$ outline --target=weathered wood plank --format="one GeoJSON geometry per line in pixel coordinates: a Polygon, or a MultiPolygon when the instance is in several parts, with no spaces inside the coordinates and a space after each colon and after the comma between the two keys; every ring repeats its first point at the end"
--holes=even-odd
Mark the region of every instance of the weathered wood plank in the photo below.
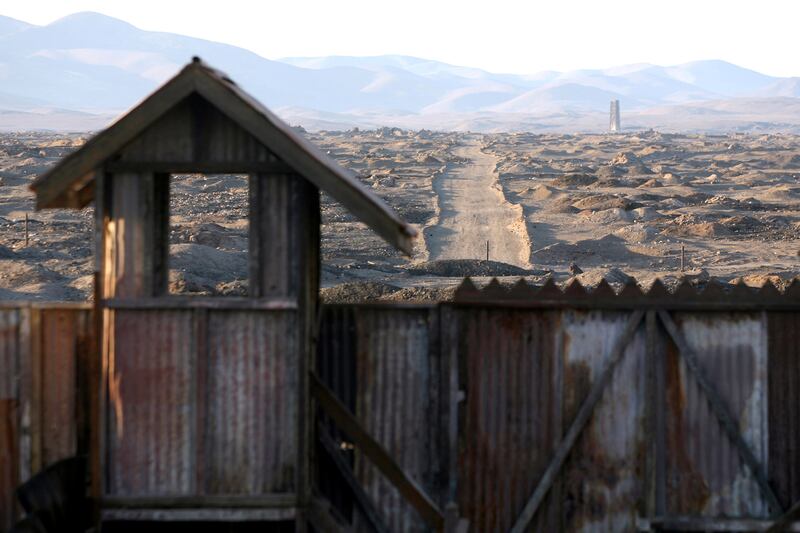
{"type": "Polygon", "coordinates": [[[611,380],[614,370],[624,354],[626,347],[630,342],[643,318],[644,312],[638,309],[630,317],[623,332],[617,340],[599,378],[593,385],[586,399],[581,406],[574,420],[528,502],[511,530],[514,533],[523,533],[527,528],[556,478],[558,473],[580,434],[588,422],[606,387],[611,380]]]}
{"type": "Polygon", "coordinates": [[[111,298],[103,301],[104,307],[111,309],[145,310],[150,309],[196,309],[201,308],[205,309],[228,310],[273,310],[277,311],[294,310],[298,309],[298,304],[295,300],[279,298],[267,298],[255,299],[240,297],[226,297],[222,298],[194,296],[166,296],[168,297],[144,298],[111,298]]]}
{"type": "Polygon", "coordinates": [[[158,173],[183,174],[194,174],[198,173],[213,174],[245,174],[254,172],[271,174],[276,173],[293,173],[292,168],[281,161],[237,161],[227,162],[205,161],[130,161],[122,160],[120,161],[111,161],[105,164],[106,171],[115,172],[141,172],[150,171],[158,173]]]}

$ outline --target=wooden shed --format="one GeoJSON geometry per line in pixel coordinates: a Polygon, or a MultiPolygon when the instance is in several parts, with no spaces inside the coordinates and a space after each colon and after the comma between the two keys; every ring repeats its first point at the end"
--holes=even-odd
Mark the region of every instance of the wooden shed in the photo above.
{"type": "Polygon", "coordinates": [[[319,151],[220,72],[195,59],[160,89],[33,183],[38,208],[83,208],[94,200],[96,213],[96,302],[101,330],[92,478],[103,520],[133,520],[300,521],[310,496],[308,376],[319,285],[320,190],[328,194],[398,249],[410,255],[415,231],[347,171],[319,151]],[[172,173],[247,173],[249,182],[249,288],[247,297],[203,297],[168,295],[169,184],[172,173]]]}

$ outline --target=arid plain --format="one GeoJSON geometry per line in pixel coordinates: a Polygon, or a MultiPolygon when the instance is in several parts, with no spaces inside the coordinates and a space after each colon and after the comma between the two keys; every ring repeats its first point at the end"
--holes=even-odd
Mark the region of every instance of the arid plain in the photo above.
{"type": "MultiPolygon", "coordinates": [[[[378,130],[304,133],[321,149],[358,174],[361,180],[421,232],[412,258],[399,256],[338,205],[323,196],[323,295],[329,302],[374,299],[413,300],[446,299],[465,274],[484,282],[493,275],[509,281],[523,276],[538,284],[552,276],[560,283],[577,276],[584,285],[594,285],[603,277],[615,284],[633,276],[645,287],[657,277],[673,284],[684,276],[701,284],[712,276],[722,281],[760,285],[768,279],[780,286],[799,274],[800,137],[791,135],[687,135],[646,132],[614,135],[508,134],[449,133],[382,128],[378,130]]],[[[36,212],[28,186],[32,179],[85,141],[89,134],[9,133],[0,137],[0,299],[84,300],[90,297],[93,263],[92,210],[36,212]]],[[[174,176],[171,201],[171,291],[205,294],[241,294],[247,291],[247,181],[245,176],[174,176]]]]}

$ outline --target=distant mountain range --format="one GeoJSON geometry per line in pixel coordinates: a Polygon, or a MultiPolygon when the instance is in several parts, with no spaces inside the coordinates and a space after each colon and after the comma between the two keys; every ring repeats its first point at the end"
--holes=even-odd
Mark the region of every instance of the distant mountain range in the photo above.
{"type": "Polygon", "coordinates": [[[221,70],[289,121],[313,129],[390,126],[441,129],[564,131],[601,131],[607,128],[609,100],[620,99],[624,129],[658,128],[668,130],[800,130],[800,78],[775,78],[722,61],[698,61],[670,67],[643,64],[598,70],[541,73],[529,75],[501,74],[408,56],[285,58],[271,61],[242,48],[173,34],[143,31],[123,21],[88,11],[69,16],[43,27],[0,16],[0,129],[96,129],[147,95],[195,55],[221,70]]]}

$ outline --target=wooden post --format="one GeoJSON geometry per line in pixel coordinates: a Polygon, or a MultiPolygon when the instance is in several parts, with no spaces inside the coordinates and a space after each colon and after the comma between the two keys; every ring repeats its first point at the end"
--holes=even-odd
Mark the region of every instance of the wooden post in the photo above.
{"type": "Polygon", "coordinates": [[[27,212],[25,215],[24,229],[25,239],[25,247],[28,247],[29,243],[29,216],[27,212]]]}
{"type": "Polygon", "coordinates": [[[488,263],[489,259],[489,240],[487,240],[486,243],[486,260],[488,263]]]}

